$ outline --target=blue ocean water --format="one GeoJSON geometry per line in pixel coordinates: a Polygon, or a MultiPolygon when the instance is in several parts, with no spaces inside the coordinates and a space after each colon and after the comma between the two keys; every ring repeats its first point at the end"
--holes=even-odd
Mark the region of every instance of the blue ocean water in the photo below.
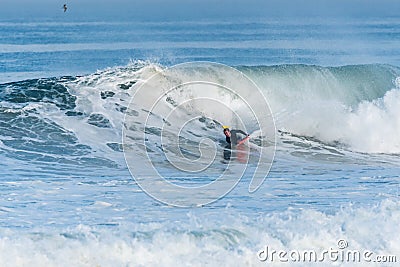
{"type": "MultiPolygon", "coordinates": [[[[396,255],[400,262],[399,213],[400,133],[400,17],[326,18],[249,18],[234,21],[225,19],[201,20],[162,20],[158,21],[63,17],[63,18],[0,19],[0,254],[0,266],[264,266],[257,253],[267,245],[277,250],[322,250],[337,247],[338,240],[345,240],[351,250],[370,250],[376,255],[396,255]],[[175,208],[158,202],[142,191],[130,174],[123,155],[122,132],[128,104],[140,84],[153,74],[170,66],[190,61],[210,61],[225,64],[241,71],[255,82],[269,103],[276,126],[276,154],[268,177],[256,192],[248,193],[249,177],[245,175],[235,188],[224,197],[203,207],[191,208],[175,208]]],[[[193,138],[200,136],[224,143],[224,137],[219,128],[198,125],[191,129],[193,138]]],[[[181,172],[163,163],[163,150],[148,146],[156,152],[152,156],[168,177],[186,181],[181,172]]],[[[213,175],[201,173],[196,177],[203,181],[213,181],[213,175]]],[[[226,169],[226,163],[220,162],[222,155],[217,155],[216,169],[226,169]]],[[[160,136],[156,130],[145,129],[149,135],[160,136]]],[[[297,262],[301,266],[308,266],[307,262],[297,262]]],[[[172,102],[181,95],[172,95],[172,102]]],[[[336,262],[325,261],[328,266],[336,262]]]]}

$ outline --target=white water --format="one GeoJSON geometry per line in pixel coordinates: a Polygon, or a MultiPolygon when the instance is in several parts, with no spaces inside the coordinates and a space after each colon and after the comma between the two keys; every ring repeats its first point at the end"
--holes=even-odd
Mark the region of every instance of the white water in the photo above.
{"type": "MultiPolygon", "coordinates": [[[[258,258],[257,252],[268,246],[270,250],[298,251],[313,250],[319,253],[330,249],[341,251],[338,247],[337,240],[345,240],[349,246],[345,250],[373,252],[372,259],[378,255],[396,255],[400,249],[399,227],[400,223],[399,203],[391,200],[385,200],[380,205],[355,209],[350,205],[332,215],[311,210],[276,212],[270,214],[253,217],[239,216],[233,208],[224,209],[219,215],[220,220],[216,226],[213,217],[196,215],[196,210],[187,213],[186,218],[177,226],[172,221],[168,223],[129,224],[128,222],[114,228],[91,227],[83,225],[58,231],[38,229],[34,232],[30,232],[2,229],[0,235],[0,265],[5,267],[34,266],[100,266],[104,267],[125,266],[203,266],[211,264],[210,266],[285,266],[289,264],[280,262],[277,257],[271,263],[271,257],[265,262],[261,262],[258,258]]],[[[324,262],[320,262],[323,266],[354,265],[354,262],[331,261],[327,256],[324,262]]],[[[394,266],[395,263],[368,263],[361,259],[360,265],[377,266],[394,266]]],[[[299,261],[296,266],[308,266],[313,263],[299,261]]]]}

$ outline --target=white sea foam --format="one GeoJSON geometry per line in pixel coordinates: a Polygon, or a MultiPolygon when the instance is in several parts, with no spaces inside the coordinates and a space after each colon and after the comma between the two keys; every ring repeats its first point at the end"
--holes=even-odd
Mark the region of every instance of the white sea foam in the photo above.
{"type": "MultiPolygon", "coordinates": [[[[268,245],[269,250],[284,251],[305,251],[313,250],[320,254],[323,250],[342,250],[338,248],[338,239],[348,245],[344,250],[373,252],[371,259],[378,255],[394,255],[400,262],[400,238],[398,234],[400,222],[399,201],[386,200],[376,206],[360,208],[349,206],[333,214],[324,213],[310,209],[302,210],[289,210],[252,218],[238,215],[234,210],[227,209],[220,214],[218,224],[214,219],[206,217],[198,217],[192,213],[188,214],[188,221],[175,225],[171,223],[154,223],[130,225],[122,225],[115,228],[97,228],[80,225],[73,229],[67,229],[57,232],[56,228],[51,230],[37,229],[29,231],[1,230],[0,242],[0,265],[5,267],[38,266],[156,266],[263,266],[272,264],[274,266],[287,266],[275,256],[275,260],[260,261],[257,253],[268,245]]],[[[321,262],[323,266],[342,265],[347,262],[333,261],[327,257],[321,262]]],[[[310,266],[310,261],[299,261],[297,266],[310,266]]],[[[382,266],[381,263],[370,262],[368,266],[382,266]]],[[[361,264],[366,264],[361,257],[361,264]]]]}

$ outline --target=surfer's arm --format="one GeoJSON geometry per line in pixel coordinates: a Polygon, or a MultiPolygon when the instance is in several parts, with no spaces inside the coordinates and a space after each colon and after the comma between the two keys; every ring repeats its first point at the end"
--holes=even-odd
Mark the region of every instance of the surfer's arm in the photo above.
{"type": "Polygon", "coordinates": [[[241,130],[235,130],[236,132],[242,134],[246,136],[248,136],[250,135],[241,130]]]}

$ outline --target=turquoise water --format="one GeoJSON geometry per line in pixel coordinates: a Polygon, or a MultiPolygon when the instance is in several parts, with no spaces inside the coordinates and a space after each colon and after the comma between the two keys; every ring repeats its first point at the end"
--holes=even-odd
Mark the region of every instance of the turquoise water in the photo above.
{"type": "MultiPolygon", "coordinates": [[[[340,19],[330,18],[249,18],[233,22],[227,19],[171,21],[147,21],[92,18],[88,20],[65,17],[61,19],[0,19],[0,228],[0,266],[217,266],[251,266],[266,265],[256,255],[266,244],[276,249],[321,250],[336,246],[339,239],[347,240],[350,249],[371,250],[376,255],[400,255],[399,225],[400,121],[400,60],[399,17],[385,17],[340,19]],[[196,208],[176,208],[160,203],[143,192],[129,173],[122,150],[122,130],[127,104],[137,89],[135,85],[156,71],[186,61],[213,61],[231,66],[241,71],[254,81],[268,100],[276,127],[276,154],[268,177],[255,193],[247,192],[251,177],[245,175],[235,188],[224,197],[208,205],[196,208]]],[[[164,162],[163,150],[148,146],[156,152],[151,157],[169,178],[190,183],[192,178],[164,162]]],[[[198,135],[224,145],[224,136],[219,129],[196,124],[191,130],[198,135]]],[[[214,170],[229,168],[222,160],[222,154],[218,152],[214,170]]],[[[193,175],[202,182],[210,182],[215,178],[211,173],[193,175]]],[[[159,138],[157,131],[150,132],[149,137],[159,138]]],[[[172,95],[173,101],[181,95],[172,95]]]]}

